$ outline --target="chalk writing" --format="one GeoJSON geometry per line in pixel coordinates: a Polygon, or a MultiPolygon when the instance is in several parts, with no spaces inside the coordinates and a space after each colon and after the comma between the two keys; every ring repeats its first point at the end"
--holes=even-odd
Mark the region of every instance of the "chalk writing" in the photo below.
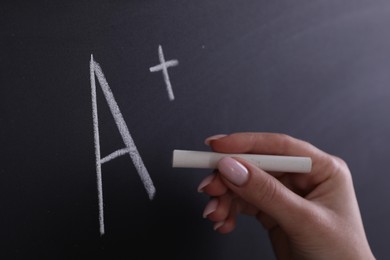
{"type": "Polygon", "coordinates": [[[171,60],[165,61],[165,59],[161,45],[159,45],[158,50],[160,64],[149,68],[150,72],[155,72],[162,71],[168,94],[170,100],[172,101],[174,100],[174,96],[168,72],[168,68],[171,67],[176,66],[179,64],[178,60],[171,60]]]}
{"type": "Polygon", "coordinates": [[[99,64],[95,62],[91,54],[90,67],[90,77],[92,101],[93,123],[94,135],[95,155],[96,163],[97,185],[98,193],[99,215],[99,230],[101,235],[105,234],[104,219],[103,199],[102,174],[101,165],[118,157],[127,154],[129,154],[132,161],[142,181],[150,199],[153,199],[156,191],[152,181],[139,153],[133,140],[115,99],[99,64]],[[101,159],[100,146],[98,115],[96,92],[95,74],[109,107],[125,146],[125,148],[120,149],[101,159]]]}

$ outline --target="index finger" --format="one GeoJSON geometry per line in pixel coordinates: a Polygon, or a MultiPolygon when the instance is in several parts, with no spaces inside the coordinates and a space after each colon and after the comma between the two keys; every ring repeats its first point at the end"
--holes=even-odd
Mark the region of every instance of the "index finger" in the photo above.
{"type": "Polygon", "coordinates": [[[307,142],[284,134],[260,132],[256,133],[250,132],[244,132],[240,133],[235,133],[216,139],[210,141],[210,146],[215,152],[230,153],[242,153],[265,154],[279,155],[296,156],[318,156],[318,154],[323,152],[314,146],[307,142]]]}
{"type": "Polygon", "coordinates": [[[263,132],[242,132],[240,133],[235,133],[212,140],[209,143],[212,150],[216,152],[227,153],[239,153],[262,154],[294,156],[304,156],[311,157],[312,161],[312,172],[316,175],[314,182],[317,183],[328,177],[331,172],[333,172],[333,168],[328,168],[335,165],[335,157],[321,150],[307,142],[284,134],[263,132]]]}

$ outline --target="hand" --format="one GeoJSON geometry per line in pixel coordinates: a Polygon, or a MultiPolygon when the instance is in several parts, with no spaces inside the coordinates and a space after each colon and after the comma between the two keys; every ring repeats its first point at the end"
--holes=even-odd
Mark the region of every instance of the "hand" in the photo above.
{"type": "Polygon", "coordinates": [[[217,136],[206,139],[213,151],[225,153],[245,153],[302,156],[312,157],[312,172],[308,174],[300,173],[286,173],[280,172],[268,173],[242,159],[226,157],[219,161],[217,170],[211,175],[205,178],[199,186],[198,190],[212,197],[204,211],[204,217],[215,223],[213,228],[221,233],[230,233],[236,226],[236,220],[238,213],[256,217],[268,232],[277,259],[375,259],[369,246],[364,229],[353,185],[351,174],[345,162],[339,158],[328,154],[308,143],[283,134],[269,133],[236,133],[225,136],[217,136]]]}

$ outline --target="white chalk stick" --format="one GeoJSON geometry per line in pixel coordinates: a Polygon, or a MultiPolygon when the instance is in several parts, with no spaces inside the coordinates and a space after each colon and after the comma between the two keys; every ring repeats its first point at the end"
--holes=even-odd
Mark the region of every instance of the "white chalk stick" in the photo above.
{"type": "Polygon", "coordinates": [[[179,150],[174,150],[173,153],[172,166],[175,168],[206,168],[213,169],[217,168],[218,161],[224,157],[238,157],[246,160],[254,164],[258,167],[266,171],[277,172],[311,173],[312,161],[310,157],[287,156],[271,155],[245,154],[231,154],[201,151],[179,150]]]}

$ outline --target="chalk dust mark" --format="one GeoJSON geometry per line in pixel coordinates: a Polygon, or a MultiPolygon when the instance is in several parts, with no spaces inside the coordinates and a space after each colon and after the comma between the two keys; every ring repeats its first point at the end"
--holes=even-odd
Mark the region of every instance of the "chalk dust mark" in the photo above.
{"type": "Polygon", "coordinates": [[[156,190],[145,166],[133,140],[115,99],[99,64],[95,62],[91,54],[90,67],[90,74],[91,88],[92,104],[95,150],[96,167],[99,211],[99,218],[100,232],[101,236],[105,233],[104,220],[102,177],[101,165],[122,155],[129,154],[130,157],[143,183],[149,197],[152,201],[154,197],[156,190]],[[98,80],[115,122],[125,145],[125,148],[116,151],[101,159],[99,134],[98,114],[96,94],[96,90],[95,75],[98,80]]]}
{"type": "Polygon", "coordinates": [[[170,101],[174,101],[174,96],[168,72],[168,68],[171,67],[177,66],[179,64],[178,60],[173,60],[165,61],[165,59],[161,45],[159,45],[158,48],[158,52],[160,64],[157,65],[149,68],[150,72],[155,72],[162,71],[164,80],[166,85],[166,87],[170,101]]]}

